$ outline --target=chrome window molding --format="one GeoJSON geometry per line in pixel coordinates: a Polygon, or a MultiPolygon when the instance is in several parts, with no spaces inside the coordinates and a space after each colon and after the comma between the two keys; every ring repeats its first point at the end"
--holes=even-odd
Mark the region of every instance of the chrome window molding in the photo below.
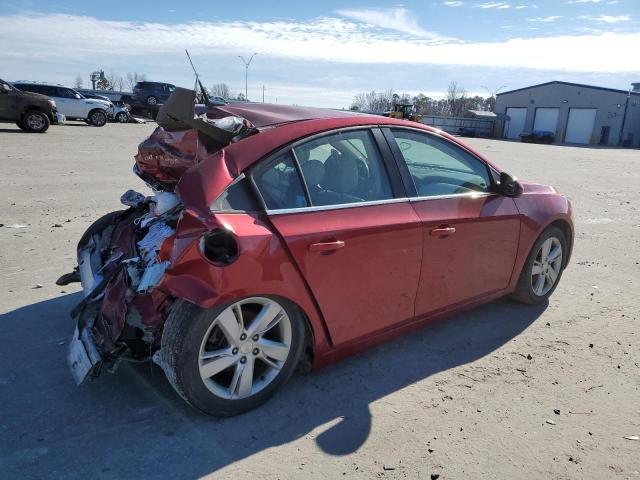
{"type": "Polygon", "coordinates": [[[444,199],[469,197],[470,198],[481,198],[496,195],[495,193],[489,192],[465,192],[465,193],[442,195],[435,196],[395,198],[391,199],[343,204],[328,205],[274,210],[266,210],[266,213],[271,216],[276,215],[290,214],[312,212],[324,211],[351,208],[355,208],[407,202],[411,203],[424,201],[444,199]]]}

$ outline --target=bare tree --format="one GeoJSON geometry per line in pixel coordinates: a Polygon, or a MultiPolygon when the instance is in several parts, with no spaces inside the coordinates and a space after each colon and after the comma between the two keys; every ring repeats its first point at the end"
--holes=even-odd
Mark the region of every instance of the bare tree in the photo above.
{"type": "Polygon", "coordinates": [[[76,78],[74,83],[74,87],[78,89],[83,87],[83,80],[81,75],[79,73],[76,78]]]}
{"type": "Polygon", "coordinates": [[[461,115],[466,108],[467,98],[467,91],[463,88],[458,87],[457,82],[453,81],[448,85],[447,96],[447,101],[449,109],[448,115],[453,116],[457,116],[461,115]]]}
{"type": "Polygon", "coordinates": [[[141,82],[146,80],[146,76],[147,75],[136,72],[128,72],[126,75],[126,85],[128,89],[132,91],[134,86],[139,82],[141,82]]]}
{"type": "Polygon", "coordinates": [[[224,99],[230,99],[232,96],[229,86],[225,83],[215,83],[211,88],[211,94],[214,96],[218,96],[224,99]]]}

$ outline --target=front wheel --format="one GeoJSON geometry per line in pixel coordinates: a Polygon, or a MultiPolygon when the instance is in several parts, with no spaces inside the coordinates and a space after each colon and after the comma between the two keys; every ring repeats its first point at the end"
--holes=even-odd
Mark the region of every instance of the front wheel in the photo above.
{"type": "Polygon", "coordinates": [[[300,359],[304,341],[304,327],[297,309],[286,300],[269,297],[249,297],[233,303],[210,309],[202,309],[185,301],[181,301],[175,305],[164,326],[160,356],[160,363],[173,387],[188,403],[205,413],[216,416],[232,416],[254,409],[269,399],[278,388],[288,380],[300,359]]]}
{"type": "Polygon", "coordinates": [[[24,116],[21,123],[17,125],[24,130],[28,132],[37,133],[44,133],[48,129],[50,125],[50,121],[48,117],[42,112],[38,111],[28,111],[24,116]]]}
{"type": "Polygon", "coordinates": [[[147,104],[151,105],[155,105],[154,106],[158,104],[158,99],[154,96],[149,96],[147,99],[147,104]]]}
{"type": "Polygon", "coordinates": [[[567,243],[565,235],[562,230],[556,227],[550,227],[543,232],[533,246],[521,273],[516,290],[512,295],[515,300],[532,305],[543,303],[549,298],[559,283],[563,270],[564,257],[567,253],[567,243]]]}
{"type": "Polygon", "coordinates": [[[96,109],[89,113],[88,122],[92,125],[97,127],[101,127],[106,124],[108,119],[107,115],[104,111],[100,109],[96,109]]]}

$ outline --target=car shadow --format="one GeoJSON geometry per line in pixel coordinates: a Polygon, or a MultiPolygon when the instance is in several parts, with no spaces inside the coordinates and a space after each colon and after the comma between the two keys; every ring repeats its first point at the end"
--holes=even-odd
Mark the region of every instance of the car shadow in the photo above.
{"type": "Polygon", "coordinates": [[[35,133],[33,132],[28,132],[23,130],[18,127],[14,128],[0,128],[0,133],[21,133],[26,134],[35,133]]]}
{"type": "Polygon", "coordinates": [[[0,395],[4,402],[0,414],[0,467],[11,476],[40,478],[56,471],[56,478],[119,478],[143,475],[147,478],[198,478],[262,451],[306,437],[329,455],[346,455],[354,452],[366,442],[374,420],[369,407],[372,403],[433,375],[474,361],[491,353],[521,333],[542,314],[546,306],[527,307],[504,300],[499,300],[421,330],[309,375],[297,375],[269,402],[258,409],[238,417],[221,419],[207,417],[189,407],[172,389],[160,369],[150,364],[124,364],[114,375],[103,371],[101,377],[76,388],[66,367],[65,356],[73,324],[67,313],[82,297],[76,293],[29,305],[0,316],[0,395]]]}

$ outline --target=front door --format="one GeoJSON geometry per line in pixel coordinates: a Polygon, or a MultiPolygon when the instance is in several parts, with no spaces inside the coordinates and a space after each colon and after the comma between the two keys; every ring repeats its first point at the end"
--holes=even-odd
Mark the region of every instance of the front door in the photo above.
{"type": "Polygon", "coordinates": [[[406,167],[407,176],[415,190],[415,197],[410,200],[422,223],[423,231],[422,272],[416,302],[416,315],[425,314],[452,307],[461,303],[503,290],[508,286],[514,266],[519,239],[520,217],[513,199],[491,193],[492,175],[487,165],[477,157],[446,139],[438,136],[406,129],[392,129],[389,137],[397,155],[401,157],[401,167],[406,167]]]}
{"type": "Polygon", "coordinates": [[[56,92],[56,96],[54,99],[59,107],[60,112],[66,116],[73,118],[84,118],[88,115],[86,100],[81,98],[77,98],[77,94],[73,90],[63,87],[57,87],[56,92]]]}
{"type": "Polygon", "coordinates": [[[367,128],[328,134],[300,144],[260,166],[252,175],[264,200],[272,223],[282,237],[306,280],[322,312],[333,342],[337,345],[389,327],[413,317],[416,292],[420,275],[422,247],[422,229],[420,220],[408,200],[392,188],[389,173],[399,178],[396,171],[389,172],[391,166],[384,161],[373,135],[367,128]]]}

